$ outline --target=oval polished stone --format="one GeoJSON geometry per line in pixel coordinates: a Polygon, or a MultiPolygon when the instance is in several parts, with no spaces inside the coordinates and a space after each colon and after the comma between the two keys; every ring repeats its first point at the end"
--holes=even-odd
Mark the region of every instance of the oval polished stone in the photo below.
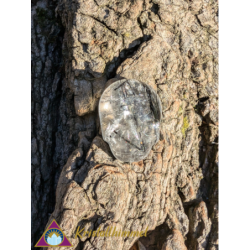
{"type": "Polygon", "coordinates": [[[99,111],[100,121],[103,139],[108,143],[113,154],[116,158],[124,162],[136,162],[142,160],[147,157],[153,145],[159,140],[161,115],[162,109],[160,100],[156,92],[149,86],[136,80],[121,79],[111,84],[104,92],[101,97],[99,104],[99,111]]]}

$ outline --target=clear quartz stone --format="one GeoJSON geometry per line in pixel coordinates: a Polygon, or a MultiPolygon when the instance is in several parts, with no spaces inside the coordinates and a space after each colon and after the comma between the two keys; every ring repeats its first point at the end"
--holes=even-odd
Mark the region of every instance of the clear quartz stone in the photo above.
{"type": "Polygon", "coordinates": [[[159,139],[161,114],[161,103],[159,97],[155,91],[149,86],[136,80],[121,79],[111,84],[104,92],[101,97],[99,104],[99,111],[100,121],[103,139],[108,143],[114,156],[118,159],[124,162],[137,162],[146,158],[152,147],[159,139]]]}

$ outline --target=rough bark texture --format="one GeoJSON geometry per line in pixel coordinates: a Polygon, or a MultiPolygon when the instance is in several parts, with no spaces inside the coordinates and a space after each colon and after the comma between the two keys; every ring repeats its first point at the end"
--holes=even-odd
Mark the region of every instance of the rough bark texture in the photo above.
{"type": "Polygon", "coordinates": [[[74,246],[66,249],[87,250],[101,249],[105,250],[130,249],[151,250],[218,249],[218,41],[218,2],[213,0],[79,0],[66,0],[50,1],[32,1],[32,248],[48,224],[55,218],[74,246]],[[115,159],[106,143],[102,139],[97,110],[98,101],[106,86],[120,78],[136,79],[148,84],[156,90],[162,101],[162,117],[160,140],[153,148],[145,160],[129,165],[115,159]],[[87,230],[104,230],[111,226],[124,231],[143,231],[148,228],[147,237],[74,237],[78,226],[87,230]]]}

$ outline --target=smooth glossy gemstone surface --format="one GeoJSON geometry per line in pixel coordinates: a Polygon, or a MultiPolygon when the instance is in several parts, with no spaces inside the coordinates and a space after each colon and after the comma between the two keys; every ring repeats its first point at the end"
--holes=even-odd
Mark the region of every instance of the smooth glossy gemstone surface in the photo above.
{"type": "Polygon", "coordinates": [[[159,139],[161,114],[161,102],[156,92],[149,86],[136,80],[121,79],[111,84],[104,92],[101,97],[99,104],[99,114],[103,139],[108,143],[114,156],[118,159],[124,162],[136,162],[142,160],[147,157],[152,147],[159,139]]]}

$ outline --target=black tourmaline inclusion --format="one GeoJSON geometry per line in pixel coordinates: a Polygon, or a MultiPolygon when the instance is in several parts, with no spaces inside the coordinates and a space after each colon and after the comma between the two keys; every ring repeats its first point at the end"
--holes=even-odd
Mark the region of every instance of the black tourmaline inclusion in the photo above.
{"type": "Polygon", "coordinates": [[[144,159],[149,153],[152,147],[159,139],[161,114],[161,105],[160,100],[156,92],[149,86],[136,80],[131,80],[123,79],[115,82],[108,87],[104,92],[101,97],[99,105],[99,113],[103,139],[108,143],[114,156],[118,159],[124,162],[136,162],[144,159]]]}

